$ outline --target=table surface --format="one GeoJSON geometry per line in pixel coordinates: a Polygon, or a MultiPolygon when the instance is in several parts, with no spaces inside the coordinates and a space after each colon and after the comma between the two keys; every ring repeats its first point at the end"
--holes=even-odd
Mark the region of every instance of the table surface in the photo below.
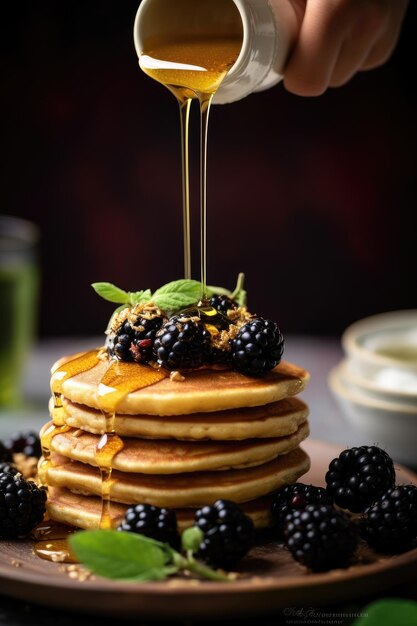
{"type": "MultiPolygon", "coordinates": [[[[286,339],[285,359],[298,364],[311,372],[311,382],[302,397],[310,407],[310,424],[312,437],[340,444],[344,447],[363,444],[360,434],[356,433],[344,418],[330,392],[327,381],[330,370],[341,360],[342,354],[339,340],[331,338],[316,338],[305,336],[291,336],[286,339]]],[[[102,344],[102,339],[98,337],[88,339],[70,338],[56,339],[44,341],[37,345],[28,359],[23,386],[25,403],[23,407],[0,411],[0,438],[17,430],[30,429],[38,430],[43,423],[48,420],[49,372],[52,363],[64,354],[70,354],[102,344]]],[[[0,596],[0,626],[21,626],[42,624],[44,626],[60,625],[65,626],[73,623],[75,616],[68,616],[64,612],[48,610],[0,596]]],[[[393,589],[392,595],[417,598],[417,587],[413,585],[409,588],[393,589]]],[[[285,615],[271,617],[262,623],[275,625],[290,623],[285,615]]],[[[76,619],[80,626],[91,624],[92,617],[77,615],[76,619]]],[[[100,625],[116,624],[118,620],[100,619],[100,625]]],[[[343,617],[344,609],[339,607],[342,613],[342,624],[350,624],[351,618],[343,617]]],[[[356,607],[358,611],[367,603],[363,601],[356,607]]],[[[352,614],[351,606],[344,612],[352,614]]]]}

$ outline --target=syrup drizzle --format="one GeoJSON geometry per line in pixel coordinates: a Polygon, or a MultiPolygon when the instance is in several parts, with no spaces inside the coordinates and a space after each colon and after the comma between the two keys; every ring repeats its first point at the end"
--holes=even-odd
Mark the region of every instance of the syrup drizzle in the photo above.
{"type": "Polygon", "coordinates": [[[182,34],[180,38],[173,36],[171,40],[164,37],[148,39],[146,50],[140,55],[139,62],[141,69],[152,78],[166,86],[177,98],[180,108],[182,156],[183,220],[184,256],[184,278],[191,278],[190,223],[189,170],[188,148],[189,110],[192,99],[198,99],[200,106],[200,269],[202,289],[201,300],[206,298],[207,268],[207,134],[210,106],[214,95],[239,55],[242,43],[242,35],[217,36],[191,35],[187,37],[182,34]]]}
{"type": "Polygon", "coordinates": [[[52,521],[47,521],[40,524],[32,531],[31,536],[35,541],[34,552],[37,556],[45,560],[62,563],[77,563],[76,557],[72,554],[67,541],[68,537],[76,530],[68,526],[62,525],[52,521]]]}
{"type": "Polygon", "coordinates": [[[63,384],[66,380],[91,369],[96,366],[99,361],[98,354],[99,350],[93,350],[75,357],[63,364],[57,366],[52,370],[51,383],[51,390],[54,402],[53,412],[52,416],[54,424],[59,427],[65,425],[65,413],[62,402],[63,384]]]}
{"type": "Polygon", "coordinates": [[[201,126],[200,131],[200,260],[201,266],[200,270],[201,282],[201,300],[204,301],[207,297],[207,151],[208,125],[210,108],[214,93],[208,94],[199,94],[200,112],[200,122],[201,126]]]}
{"type": "Polygon", "coordinates": [[[166,372],[154,369],[147,365],[115,361],[110,364],[99,385],[97,396],[99,406],[105,419],[105,432],[97,444],[95,455],[95,460],[100,470],[101,476],[101,496],[102,504],[100,520],[100,528],[111,528],[112,524],[110,508],[111,504],[110,498],[112,483],[112,462],[115,456],[123,447],[123,441],[115,432],[115,416],[121,401],[130,393],[146,386],[153,384],[166,377],[166,372]]]}
{"type": "Polygon", "coordinates": [[[181,129],[181,149],[182,171],[182,186],[183,208],[183,239],[184,261],[184,278],[191,279],[191,247],[190,200],[189,177],[189,117],[192,98],[187,97],[182,100],[178,97],[180,111],[181,129]]]}
{"type": "Polygon", "coordinates": [[[66,432],[71,428],[65,424],[65,413],[62,401],[63,383],[70,378],[89,370],[96,366],[99,360],[98,356],[99,350],[93,350],[84,353],[73,358],[61,365],[57,365],[52,369],[51,384],[51,391],[54,404],[52,412],[52,416],[53,424],[47,430],[42,433],[41,442],[42,455],[38,467],[38,474],[41,485],[47,488],[47,472],[51,463],[50,459],[51,455],[50,446],[53,437],[58,434],[66,432]]]}
{"type": "MultiPolygon", "coordinates": [[[[98,386],[97,398],[99,407],[105,419],[105,430],[96,447],[95,460],[100,470],[102,503],[100,521],[100,528],[112,528],[110,505],[111,486],[113,482],[112,475],[112,462],[115,456],[123,447],[123,442],[115,431],[115,416],[121,401],[130,393],[160,381],[169,374],[163,369],[157,370],[148,365],[115,361],[110,361],[106,370],[98,386]]],[[[58,367],[53,371],[51,379],[51,390],[55,401],[52,414],[53,422],[42,434],[41,441],[43,455],[38,467],[39,479],[42,485],[47,486],[47,472],[51,462],[51,441],[55,435],[67,432],[72,428],[65,423],[65,413],[62,402],[62,382],[91,369],[99,362],[99,350],[94,350],[83,354],[58,367]]],[[[68,536],[75,529],[47,522],[35,529],[34,537],[36,541],[35,552],[39,557],[48,560],[71,563],[76,562],[75,558],[71,553],[66,541],[68,536]]]]}
{"type": "Polygon", "coordinates": [[[57,366],[52,370],[51,387],[53,393],[62,394],[63,390],[62,385],[68,379],[92,369],[99,361],[99,350],[91,350],[75,357],[63,364],[57,366]]]}

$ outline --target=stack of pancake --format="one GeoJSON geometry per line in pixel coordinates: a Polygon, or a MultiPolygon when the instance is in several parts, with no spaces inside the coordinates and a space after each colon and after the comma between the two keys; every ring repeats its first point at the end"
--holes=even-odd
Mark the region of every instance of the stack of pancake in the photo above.
{"type": "MultiPolygon", "coordinates": [[[[187,373],[184,380],[178,381],[168,377],[119,398],[113,424],[114,430],[123,442],[123,447],[111,460],[110,513],[113,526],[117,526],[129,505],[143,503],[176,509],[180,529],[192,525],[196,508],[222,498],[238,502],[258,527],[266,527],[270,521],[270,494],[283,485],[294,482],[309,469],[309,457],[298,445],[308,436],[307,406],[295,396],[307,385],[309,376],[306,370],[282,361],[277,367],[262,378],[251,378],[234,371],[203,369],[187,373]]],[[[48,486],[48,512],[52,519],[82,528],[99,527],[102,508],[102,489],[101,474],[96,461],[96,449],[101,437],[106,430],[108,419],[99,409],[99,386],[109,365],[107,360],[98,360],[92,368],[66,379],[62,384],[60,423],[66,425],[51,431],[51,423],[44,425],[41,434],[44,446],[46,438],[50,456],[43,469],[44,479],[48,486]]]]}

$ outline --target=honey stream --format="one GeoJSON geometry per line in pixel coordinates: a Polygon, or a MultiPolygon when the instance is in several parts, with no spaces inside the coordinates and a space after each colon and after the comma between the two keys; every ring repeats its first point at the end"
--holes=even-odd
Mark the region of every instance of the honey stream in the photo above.
{"type": "MultiPolygon", "coordinates": [[[[168,374],[163,370],[157,370],[147,365],[114,361],[110,361],[106,370],[99,383],[97,393],[97,401],[105,420],[104,432],[96,447],[95,460],[101,475],[101,503],[100,528],[112,528],[111,510],[112,462],[116,454],[122,450],[124,441],[115,433],[115,418],[120,402],[130,393],[162,380],[168,374]]],[[[39,477],[42,484],[47,486],[47,473],[51,463],[51,443],[54,436],[69,431],[70,427],[65,424],[65,412],[62,402],[63,382],[96,366],[99,361],[99,351],[95,350],[79,356],[58,367],[53,371],[51,379],[51,388],[54,400],[54,405],[52,414],[53,422],[42,434],[41,441],[43,457],[39,465],[39,477]]],[[[39,557],[58,562],[76,562],[67,545],[67,536],[74,530],[68,527],[47,523],[39,525],[35,531],[36,544],[34,550],[39,557]]]]}
{"type": "Polygon", "coordinates": [[[139,61],[140,66],[145,73],[168,88],[176,97],[180,106],[183,202],[184,264],[184,278],[191,278],[190,206],[188,142],[189,134],[189,113],[191,100],[198,99],[200,107],[200,270],[202,289],[202,299],[206,297],[207,274],[207,136],[210,107],[214,95],[239,55],[243,39],[237,35],[221,36],[181,36],[180,40],[166,38],[150,38],[146,48],[140,56],[139,61]]]}

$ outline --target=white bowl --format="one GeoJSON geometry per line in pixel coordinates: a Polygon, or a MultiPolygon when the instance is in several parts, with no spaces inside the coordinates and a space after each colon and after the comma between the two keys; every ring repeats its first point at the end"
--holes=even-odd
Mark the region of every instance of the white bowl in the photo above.
{"type": "Polygon", "coordinates": [[[358,392],[372,399],[379,400],[384,402],[404,404],[413,407],[417,407],[417,372],[415,373],[404,370],[392,368],[385,368],[370,378],[362,376],[353,368],[349,359],[344,359],[336,368],[337,374],[343,385],[353,392],[358,392]]]}
{"type": "Polygon", "coordinates": [[[369,317],[352,324],[344,333],[342,337],[342,345],[349,359],[349,367],[359,375],[372,379],[386,368],[392,368],[398,371],[407,371],[417,376],[417,310],[403,310],[369,317]]]}
{"type": "Polygon", "coordinates": [[[384,449],[397,461],[417,467],[417,406],[410,406],[405,404],[385,401],[376,399],[352,389],[345,385],[336,366],[331,372],[329,378],[329,385],[349,422],[353,425],[355,429],[363,435],[365,444],[378,445],[384,449]]]}

